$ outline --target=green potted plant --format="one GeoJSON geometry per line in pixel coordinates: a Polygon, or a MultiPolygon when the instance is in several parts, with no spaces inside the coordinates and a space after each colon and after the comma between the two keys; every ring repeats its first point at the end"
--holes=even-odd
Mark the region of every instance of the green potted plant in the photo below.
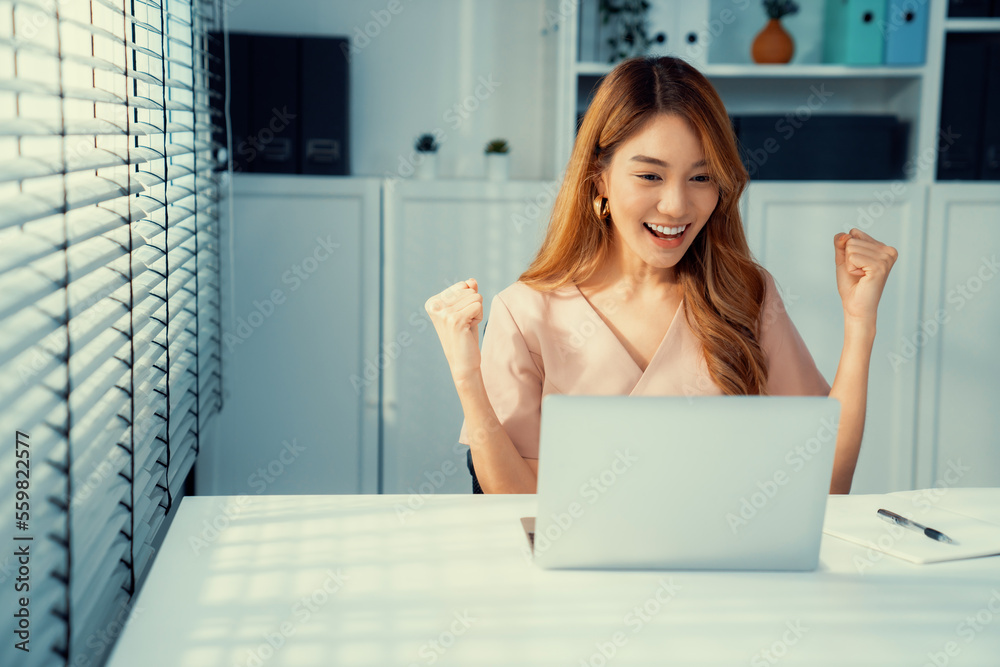
{"type": "Polygon", "coordinates": [[[487,178],[492,181],[504,181],[509,179],[509,147],[506,139],[498,138],[488,142],[485,147],[485,153],[487,164],[487,178]]]}
{"type": "Polygon", "coordinates": [[[414,161],[416,168],[415,174],[418,179],[426,180],[435,178],[437,173],[436,156],[437,151],[440,146],[433,134],[429,133],[425,133],[417,137],[414,146],[416,153],[414,161]]]}
{"type": "MultiPolygon", "coordinates": [[[[600,0],[598,7],[601,24],[601,32],[604,42],[610,50],[607,62],[613,64],[630,57],[647,54],[654,44],[663,44],[667,41],[665,33],[661,32],[651,36],[647,34],[649,23],[647,16],[650,6],[649,0],[600,0]]],[[[602,44],[601,53],[606,52],[602,44]]]]}

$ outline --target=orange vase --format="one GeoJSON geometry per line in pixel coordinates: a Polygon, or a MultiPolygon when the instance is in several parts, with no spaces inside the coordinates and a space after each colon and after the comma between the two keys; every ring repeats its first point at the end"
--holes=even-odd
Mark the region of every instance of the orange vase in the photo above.
{"type": "Polygon", "coordinates": [[[794,42],[790,35],[784,29],[779,19],[770,19],[766,25],[753,41],[751,54],[754,62],[762,64],[771,63],[789,63],[794,53],[794,42]]]}

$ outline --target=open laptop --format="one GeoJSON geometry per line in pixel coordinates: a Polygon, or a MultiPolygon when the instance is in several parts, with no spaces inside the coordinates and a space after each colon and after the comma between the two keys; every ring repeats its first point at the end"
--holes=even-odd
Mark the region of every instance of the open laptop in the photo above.
{"type": "Polygon", "coordinates": [[[536,521],[523,521],[532,546],[534,563],[543,568],[628,569],[812,570],[817,567],[822,528],[832,470],[841,403],[834,398],[737,396],[685,397],[574,396],[553,394],[542,398],[536,521]]]}

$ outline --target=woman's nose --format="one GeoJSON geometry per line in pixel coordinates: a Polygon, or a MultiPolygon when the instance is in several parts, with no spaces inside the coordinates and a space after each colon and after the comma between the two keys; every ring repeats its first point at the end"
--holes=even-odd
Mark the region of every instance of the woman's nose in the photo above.
{"type": "Polygon", "coordinates": [[[686,190],[686,184],[665,183],[660,192],[660,197],[657,207],[657,211],[664,216],[670,218],[670,222],[683,222],[684,217],[688,210],[689,204],[688,194],[686,190]]]}

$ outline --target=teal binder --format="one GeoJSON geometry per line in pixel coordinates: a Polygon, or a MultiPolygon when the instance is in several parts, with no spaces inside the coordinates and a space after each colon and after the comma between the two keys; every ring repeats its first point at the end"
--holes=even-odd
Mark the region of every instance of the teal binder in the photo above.
{"type": "Polygon", "coordinates": [[[925,60],[926,39],[930,6],[907,0],[888,0],[887,9],[887,27],[885,31],[885,56],[884,60],[886,65],[923,65],[925,60]]]}
{"type": "Polygon", "coordinates": [[[886,0],[826,0],[825,13],[823,59],[824,63],[834,63],[852,65],[881,65],[884,61],[884,40],[883,31],[886,26],[886,0]]]}

